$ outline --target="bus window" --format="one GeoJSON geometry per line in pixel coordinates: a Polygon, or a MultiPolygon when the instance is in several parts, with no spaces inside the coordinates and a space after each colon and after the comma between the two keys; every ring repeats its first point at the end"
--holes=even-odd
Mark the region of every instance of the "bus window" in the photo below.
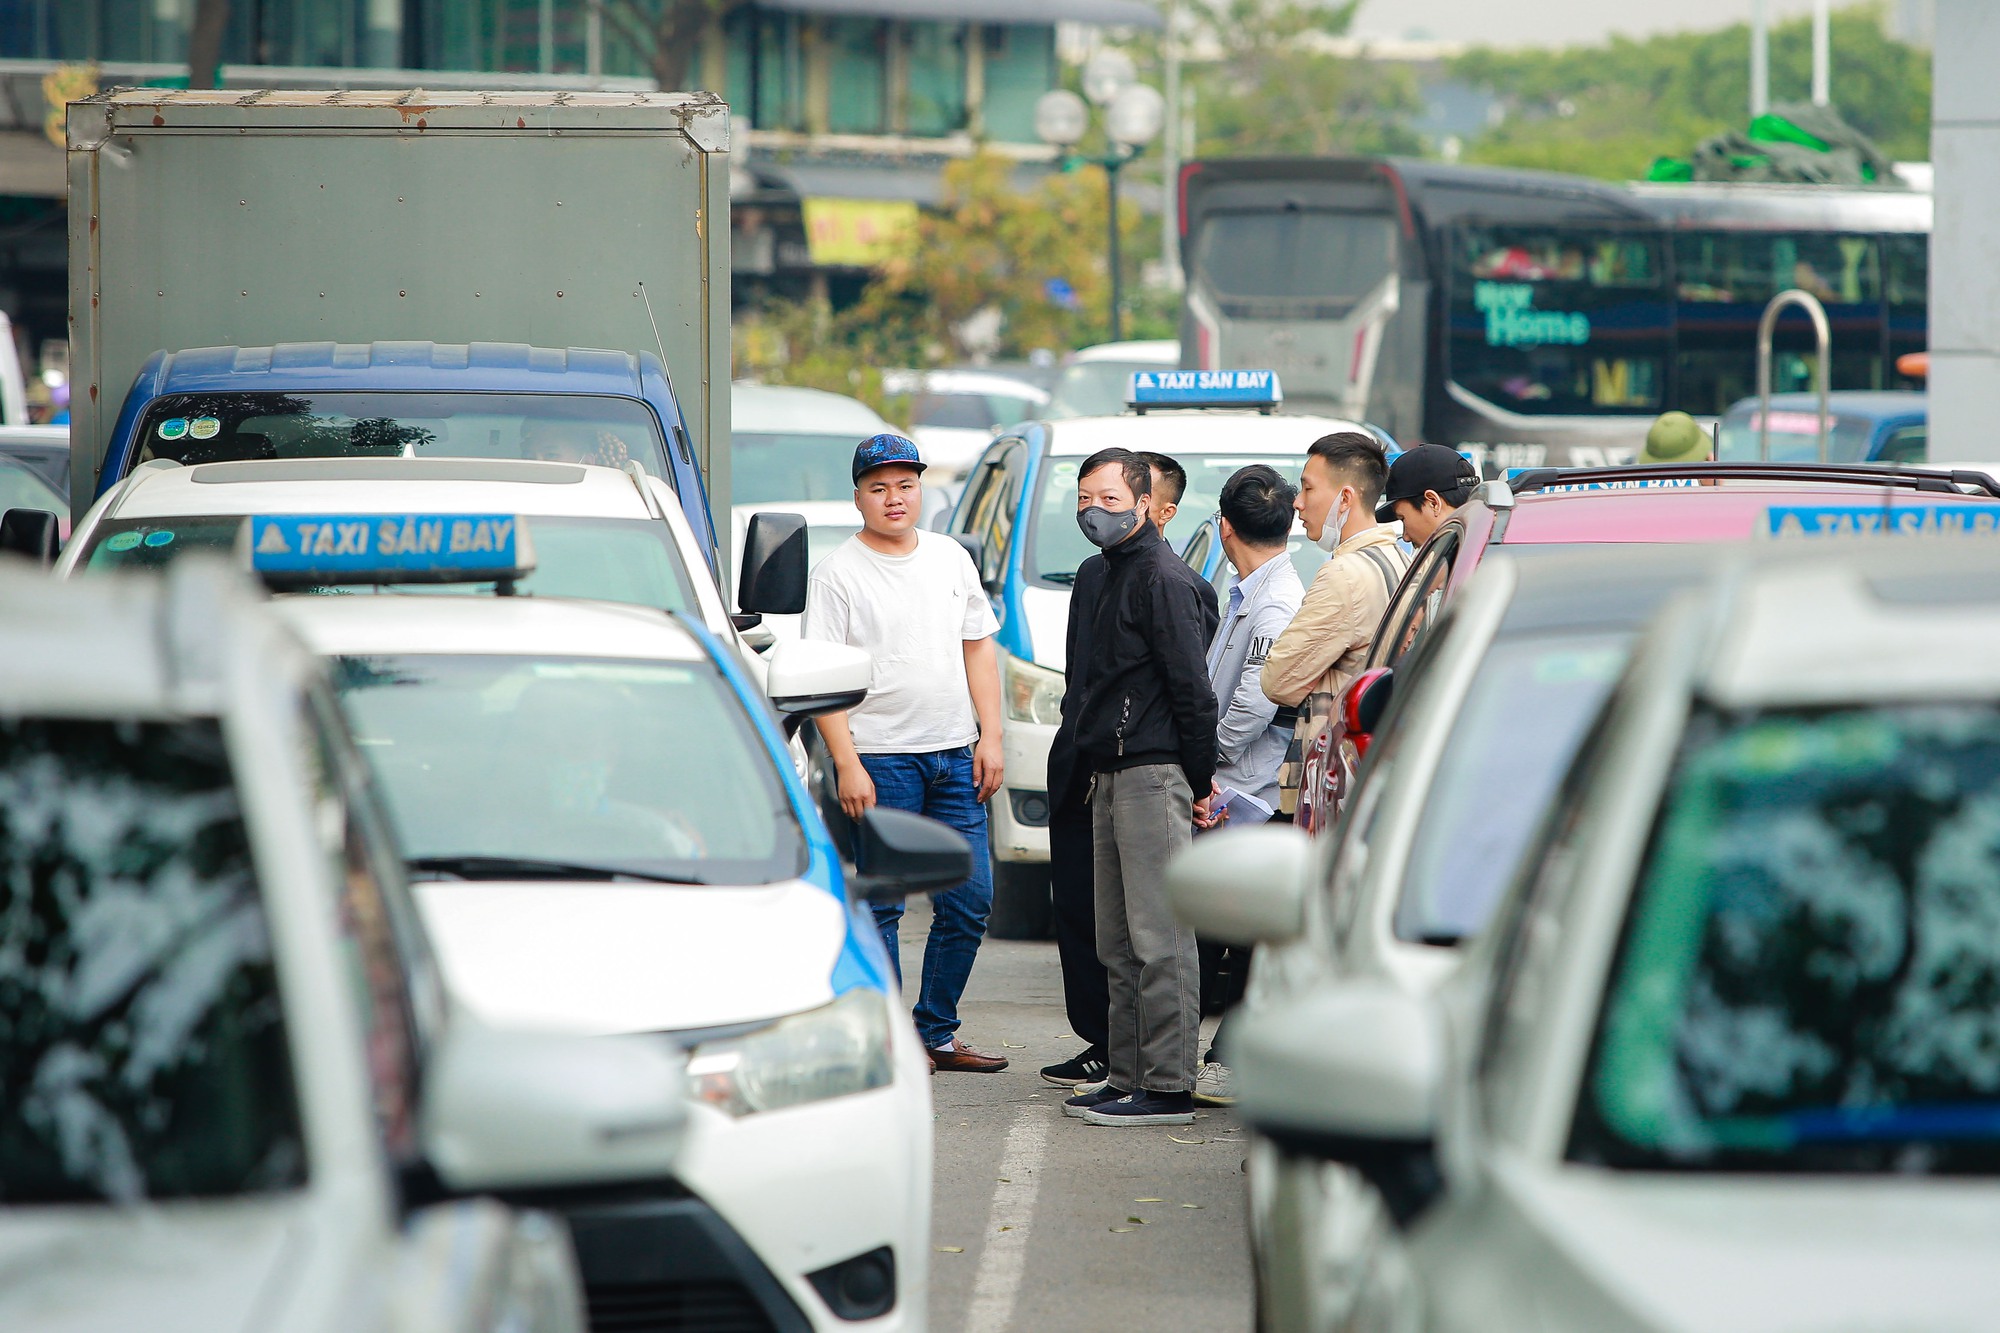
{"type": "Polygon", "coordinates": [[[1870,303],[1880,299],[1879,245],[1875,237],[1832,233],[1694,232],[1674,236],[1678,300],[1688,303],[1753,304],[1760,309],[1780,291],[1795,288],[1810,292],[1828,306],[1870,303]]]}
{"type": "Polygon", "coordinates": [[[1671,327],[1662,239],[1654,234],[1578,228],[1468,227],[1457,232],[1452,250],[1449,353],[1451,378],[1470,392],[1509,411],[1530,414],[1633,414],[1658,412],[1664,400],[1671,327]]]}
{"type": "Polygon", "coordinates": [[[1222,300],[1305,300],[1341,306],[1326,313],[1337,316],[1379,284],[1395,268],[1395,221],[1388,215],[1288,209],[1271,211],[1216,213],[1204,222],[1197,245],[1195,268],[1222,300]]]}
{"type": "MultiPolygon", "coordinates": [[[[1697,415],[1721,414],[1732,404],[1757,394],[1754,340],[1746,335],[1726,338],[1705,334],[1699,325],[1684,319],[1680,331],[1676,406],[1697,415]]],[[[1772,360],[1772,386],[1775,393],[1808,392],[1816,387],[1816,355],[1809,336],[1787,332],[1778,337],[1772,360]]],[[[1874,348],[1842,351],[1836,334],[1831,387],[1838,390],[1871,390],[1883,387],[1883,360],[1874,348]]]]}

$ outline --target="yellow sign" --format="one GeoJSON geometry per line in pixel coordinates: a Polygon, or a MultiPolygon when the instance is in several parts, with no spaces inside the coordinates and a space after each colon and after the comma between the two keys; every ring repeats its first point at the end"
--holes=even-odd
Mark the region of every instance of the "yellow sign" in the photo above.
{"type": "Polygon", "coordinates": [[[897,247],[914,228],[919,210],[911,201],[877,201],[819,198],[807,198],[801,203],[810,256],[815,265],[843,267],[873,267],[891,258],[897,247]]]}
{"type": "Polygon", "coordinates": [[[66,104],[95,95],[99,90],[99,70],[93,65],[66,64],[58,66],[43,78],[42,89],[48,109],[44,124],[45,134],[57,148],[66,148],[66,104]]]}

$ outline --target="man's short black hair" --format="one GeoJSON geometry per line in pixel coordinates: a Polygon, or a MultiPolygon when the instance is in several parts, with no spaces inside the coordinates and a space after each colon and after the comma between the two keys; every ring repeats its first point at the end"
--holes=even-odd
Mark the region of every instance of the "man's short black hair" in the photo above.
{"type": "Polygon", "coordinates": [[[1293,523],[1297,489],[1272,467],[1264,464],[1250,464],[1233,473],[1220,491],[1219,511],[1240,539],[1253,546],[1265,548],[1285,544],[1293,523]]]}
{"type": "Polygon", "coordinates": [[[1113,447],[1100,450],[1085,459],[1077,474],[1079,482],[1105,466],[1118,466],[1135,500],[1152,494],[1151,466],[1141,454],[1122,448],[1113,447]]]}
{"type": "Polygon", "coordinates": [[[1357,431],[1340,431],[1321,437],[1308,448],[1308,457],[1317,457],[1346,484],[1354,487],[1364,510],[1372,512],[1385,486],[1388,466],[1384,447],[1373,436],[1357,431]]]}
{"type": "Polygon", "coordinates": [[[1158,471],[1165,486],[1157,491],[1162,505],[1177,505],[1185,493],[1187,478],[1185,470],[1175,459],[1160,453],[1149,451],[1138,451],[1139,455],[1151,469],[1158,471]]]}

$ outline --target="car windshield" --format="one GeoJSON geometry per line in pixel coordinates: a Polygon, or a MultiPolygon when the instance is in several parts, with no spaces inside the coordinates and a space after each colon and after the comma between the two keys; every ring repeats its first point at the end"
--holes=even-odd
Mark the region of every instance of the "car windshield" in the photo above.
{"type": "MultiPolygon", "coordinates": [[[[1767,461],[1792,462],[1818,462],[1818,417],[1815,411],[1775,410],[1771,411],[1767,461]]],[[[1764,462],[1760,456],[1761,414],[1755,410],[1725,417],[1721,423],[1718,456],[1724,462],[1764,462]]],[[[1835,416],[1830,423],[1827,460],[1831,462],[1866,462],[1876,423],[1864,418],[1835,416]]]]}
{"type": "Polygon", "coordinates": [[[775,433],[738,431],[731,435],[731,503],[759,505],[850,499],[855,489],[851,469],[858,437],[826,433],[775,433]]]}
{"type": "Polygon", "coordinates": [[[1075,362],[1061,370],[1045,413],[1052,419],[1119,415],[1125,411],[1131,374],[1138,372],[1153,372],[1174,367],[1158,361],[1106,361],[1075,362]]]}
{"type": "Polygon", "coordinates": [[[337,392],[173,394],[150,403],[139,427],[136,463],[162,457],[184,463],[312,457],[379,456],[531,459],[615,466],[637,460],[650,475],[671,481],[658,421],[649,407],[635,399],[591,395],[430,392],[337,392]]]}
{"type": "Polygon", "coordinates": [[[1448,749],[1427,796],[1413,840],[1393,925],[1398,939],[1434,944],[1454,944],[1482,929],[1529,843],[1555,790],[1625,661],[1631,640],[1629,632],[1501,639],[1489,649],[1457,711],[1448,749]]]}
{"type": "Polygon", "coordinates": [[[1572,1159],[1621,1167],[1814,1172],[2000,1174],[2000,757],[2000,713],[1990,703],[1697,714],[1692,718],[1650,843],[1607,992],[1569,1148],[1572,1159]]]}
{"type": "MultiPolygon", "coordinates": [[[[1027,567],[1038,581],[1066,586],[1073,581],[1077,567],[1096,550],[1084,537],[1075,520],[1078,473],[1083,457],[1053,457],[1039,470],[1037,503],[1027,567]]],[[[1221,488],[1235,471],[1252,464],[1265,463],[1287,476],[1297,476],[1301,455],[1258,455],[1239,453],[1174,453],[1174,457],[1187,472],[1187,486],[1165,535],[1169,543],[1179,551],[1203,520],[1217,513],[1221,488]]]]}
{"type": "Polygon", "coordinates": [[[306,1162],[270,937],[221,727],[214,719],[156,721],[12,717],[0,721],[0,1077],[7,1091],[0,1119],[0,1201],[22,1205],[237,1195],[293,1188],[304,1182],[306,1162]]]}
{"type": "MultiPolygon", "coordinates": [[[[655,520],[533,516],[527,522],[537,562],[534,572],[515,585],[520,595],[597,600],[675,611],[696,609],[689,576],[665,524],[655,520]]],[[[229,553],[235,549],[245,519],[240,516],[192,516],[176,518],[108,520],[94,530],[78,568],[90,572],[160,568],[186,552],[229,553]]],[[[491,592],[491,584],[397,585],[395,591],[452,594],[491,592]]],[[[349,586],[343,592],[365,592],[373,589],[349,586]]]]}
{"type": "Polygon", "coordinates": [[[25,465],[12,459],[0,458],[0,512],[17,508],[52,512],[66,518],[69,511],[68,500],[25,465]]]}
{"type": "Polygon", "coordinates": [[[927,391],[915,394],[910,405],[912,425],[985,431],[1018,423],[1034,415],[1043,400],[1030,394],[1025,386],[1020,394],[991,391],[927,391]]]}
{"type": "Polygon", "coordinates": [[[773,763],[746,712],[714,666],[704,661],[671,662],[501,656],[345,656],[336,663],[336,680],[355,735],[397,814],[405,854],[416,872],[480,878],[610,879],[616,876],[728,885],[771,883],[803,873],[806,847],[773,763]]]}

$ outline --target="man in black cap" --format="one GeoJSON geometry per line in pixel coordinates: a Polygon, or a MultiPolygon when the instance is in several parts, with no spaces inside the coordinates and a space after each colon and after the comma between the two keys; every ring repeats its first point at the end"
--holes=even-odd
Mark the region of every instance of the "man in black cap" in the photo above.
{"type": "Polygon", "coordinates": [[[1466,504],[1481,481],[1475,465],[1451,448],[1424,443],[1402,453],[1390,464],[1384,489],[1375,514],[1378,523],[1402,521],[1404,537],[1414,549],[1422,547],[1452,511],[1466,504]]]}

